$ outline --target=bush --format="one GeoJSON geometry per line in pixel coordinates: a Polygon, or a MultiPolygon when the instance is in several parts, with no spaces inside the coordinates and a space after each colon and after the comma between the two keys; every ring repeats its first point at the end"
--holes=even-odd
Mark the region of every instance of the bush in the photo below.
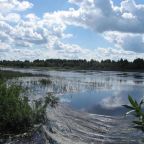
{"type": "Polygon", "coordinates": [[[130,105],[122,105],[128,109],[130,110],[126,113],[126,115],[131,114],[131,113],[135,116],[136,120],[133,120],[134,126],[134,127],[142,130],[143,132],[144,130],[144,115],[143,108],[144,100],[142,99],[139,103],[130,96],[128,96],[128,99],[130,103],[130,105]]]}
{"type": "Polygon", "coordinates": [[[35,124],[39,124],[45,122],[46,114],[46,109],[48,105],[54,106],[58,103],[58,99],[56,98],[52,95],[47,96],[44,100],[39,100],[32,102],[32,104],[30,106],[28,98],[21,95],[23,90],[22,87],[14,85],[9,86],[4,83],[5,82],[0,82],[0,133],[1,135],[10,134],[17,134],[27,132],[33,128],[35,124]]]}

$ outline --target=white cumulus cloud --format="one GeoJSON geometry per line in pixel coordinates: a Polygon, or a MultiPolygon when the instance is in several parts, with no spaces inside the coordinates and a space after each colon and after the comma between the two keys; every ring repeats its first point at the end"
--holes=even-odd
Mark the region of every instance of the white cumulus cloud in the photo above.
{"type": "Polygon", "coordinates": [[[48,12],[44,13],[42,17],[38,17],[35,13],[27,13],[27,10],[35,6],[27,0],[0,0],[0,40],[1,44],[0,49],[0,55],[13,59],[18,58],[24,59],[29,57],[29,59],[40,58],[56,57],[63,58],[81,58],[92,59],[90,58],[99,59],[107,59],[105,58],[117,59],[122,57],[127,58],[131,60],[136,57],[144,57],[144,47],[143,49],[144,41],[144,4],[138,4],[133,0],[127,0],[123,1],[118,5],[114,5],[113,0],[68,0],[68,2],[77,6],[76,8],[72,7],[66,10],[61,10],[52,12],[48,12]],[[97,33],[98,33],[108,41],[114,45],[113,49],[109,47],[99,48],[99,47],[93,50],[86,48],[82,47],[74,42],[71,44],[65,41],[68,39],[72,38],[73,34],[66,32],[69,26],[81,27],[85,29],[89,29],[97,33]],[[9,54],[12,57],[8,57],[9,54]]]}

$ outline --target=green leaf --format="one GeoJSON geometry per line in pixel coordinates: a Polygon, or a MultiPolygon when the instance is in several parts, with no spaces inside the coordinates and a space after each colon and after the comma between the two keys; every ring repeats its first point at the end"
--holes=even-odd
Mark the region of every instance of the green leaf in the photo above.
{"type": "Polygon", "coordinates": [[[138,106],[130,95],[128,97],[129,101],[133,107],[137,107],[138,106]]]}
{"type": "Polygon", "coordinates": [[[134,110],[135,109],[131,106],[127,105],[121,105],[128,109],[134,110]]]}
{"type": "Polygon", "coordinates": [[[136,107],[139,107],[139,105],[135,99],[135,103],[136,107]]]}

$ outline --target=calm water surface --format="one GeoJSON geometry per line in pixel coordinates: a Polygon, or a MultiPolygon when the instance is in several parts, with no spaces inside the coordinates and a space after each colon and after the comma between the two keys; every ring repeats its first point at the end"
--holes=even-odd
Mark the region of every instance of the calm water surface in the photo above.
{"type": "Polygon", "coordinates": [[[60,97],[60,101],[65,103],[72,107],[81,111],[85,111],[91,113],[111,115],[124,115],[125,111],[127,110],[121,106],[124,104],[128,104],[128,100],[127,99],[128,95],[132,95],[135,99],[140,100],[144,95],[144,73],[132,72],[124,72],[102,71],[52,71],[37,69],[20,69],[6,68],[2,68],[0,69],[4,69],[25,72],[29,72],[37,74],[44,74],[46,78],[48,78],[52,80],[52,84],[48,86],[41,86],[36,83],[36,80],[38,83],[39,77],[27,78],[19,78],[19,82],[23,82],[25,81],[24,85],[28,87],[31,87],[31,91],[28,93],[33,97],[35,96],[40,97],[44,95],[49,92],[53,92],[55,94],[60,97]]]}

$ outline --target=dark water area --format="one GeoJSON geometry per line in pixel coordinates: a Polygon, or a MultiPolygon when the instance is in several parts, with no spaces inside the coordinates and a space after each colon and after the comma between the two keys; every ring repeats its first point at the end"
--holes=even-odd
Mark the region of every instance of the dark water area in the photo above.
{"type": "Polygon", "coordinates": [[[28,72],[36,74],[43,74],[45,78],[49,78],[52,82],[52,84],[47,86],[40,86],[38,81],[40,78],[38,77],[30,78],[21,78],[17,81],[21,81],[26,87],[30,87],[32,89],[29,93],[30,97],[35,97],[33,96],[39,97],[44,96],[47,92],[52,92],[59,97],[61,102],[65,103],[71,107],[80,111],[85,111],[94,114],[106,115],[117,116],[123,116],[127,110],[121,106],[129,103],[127,98],[129,94],[135,99],[140,101],[144,95],[144,73],[132,72],[124,72],[102,71],[50,71],[42,69],[24,69],[4,68],[0,68],[3,69],[11,70],[15,71],[28,72]]]}

